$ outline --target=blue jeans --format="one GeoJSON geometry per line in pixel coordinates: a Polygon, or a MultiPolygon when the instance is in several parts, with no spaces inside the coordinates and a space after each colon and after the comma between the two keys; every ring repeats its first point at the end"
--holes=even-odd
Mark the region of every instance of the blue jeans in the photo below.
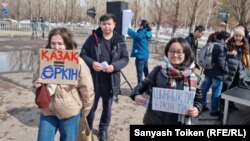
{"type": "Polygon", "coordinates": [[[205,76],[205,78],[202,85],[202,101],[203,107],[205,107],[207,103],[207,93],[209,90],[212,85],[211,105],[211,113],[218,112],[218,107],[221,95],[222,88],[223,84],[223,81],[221,80],[215,79],[205,76]]]}
{"type": "Polygon", "coordinates": [[[59,129],[60,135],[60,141],[77,141],[78,129],[79,128],[80,114],[77,115],[67,119],[59,119],[55,116],[45,116],[41,114],[40,119],[38,135],[38,141],[54,141],[54,138],[57,131],[57,129],[59,129]]]}
{"type": "Polygon", "coordinates": [[[138,84],[142,81],[143,77],[143,72],[145,77],[147,76],[149,72],[148,67],[148,59],[136,59],[135,61],[137,74],[137,78],[138,84]]]}

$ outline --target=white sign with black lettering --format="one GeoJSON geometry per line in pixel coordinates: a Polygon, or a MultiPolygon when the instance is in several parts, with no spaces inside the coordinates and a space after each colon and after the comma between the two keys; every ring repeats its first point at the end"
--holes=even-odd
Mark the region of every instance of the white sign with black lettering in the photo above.
{"type": "Polygon", "coordinates": [[[160,88],[153,87],[152,100],[152,109],[158,111],[162,111],[166,112],[182,114],[186,114],[187,110],[193,106],[194,99],[195,95],[195,92],[193,91],[188,91],[172,89],[160,88]]]}

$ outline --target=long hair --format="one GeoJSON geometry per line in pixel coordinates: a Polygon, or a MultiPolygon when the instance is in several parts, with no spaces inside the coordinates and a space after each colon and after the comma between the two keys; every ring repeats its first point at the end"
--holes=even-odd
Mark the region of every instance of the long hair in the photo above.
{"type": "Polygon", "coordinates": [[[172,44],[177,42],[180,43],[183,49],[183,53],[185,54],[185,58],[182,64],[181,64],[175,69],[182,70],[189,68],[194,61],[194,54],[193,54],[190,44],[183,38],[179,37],[177,38],[172,38],[167,44],[164,51],[166,57],[168,57],[168,53],[169,49],[172,44]]]}
{"type": "Polygon", "coordinates": [[[70,32],[67,28],[61,27],[59,28],[55,28],[50,31],[48,38],[48,42],[45,48],[51,48],[50,43],[51,45],[51,40],[52,36],[56,35],[60,35],[63,39],[64,43],[66,47],[66,50],[72,50],[77,48],[77,44],[73,38],[73,36],[72,32],[70,32]]]}
{"type": "MultiPolygon", "coordinates": [[[[240,46],[243,52],[244,53],[249,54],[249,45],[248,41],[246,37],[243,37],[242,42],[243,43],[242,46],[240,46]]],[[[236,42],[234,38],[235,37],[231,37],[228,41],[227,44],[229,51],[231,51],[237,47],[235,46],[237,46],[235,42],[236,42]]]]}

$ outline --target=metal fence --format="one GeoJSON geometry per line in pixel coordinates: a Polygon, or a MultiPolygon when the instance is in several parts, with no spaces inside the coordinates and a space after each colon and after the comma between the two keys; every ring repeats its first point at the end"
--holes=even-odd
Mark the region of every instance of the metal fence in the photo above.
{"type": "MultiPolygon", "coordinates": [[[[54,28],[59,27],[66,27],[70,29],[75,33],[90,33],[93,28],[94,30],[95,26],[89,25],[81,26],[74,24],[55,23],[48,23],[50,24],[46,25],[45,31],[47,31],[47,32],[54,28]]],[[[0,30],[5,31],[14,31],[27,32],[31,32],[32,30],[31,24],[29,23],[13,23],[0,21],[0,30]]],[[[41,25],[42,24],[38,23],[37,31],[41,31],[41,25]]]]}

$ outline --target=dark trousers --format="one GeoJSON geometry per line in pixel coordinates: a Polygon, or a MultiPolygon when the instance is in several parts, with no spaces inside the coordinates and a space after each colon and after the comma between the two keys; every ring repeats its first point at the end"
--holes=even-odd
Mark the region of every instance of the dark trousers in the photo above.
{"type": "Polygon", "coordinates": [[[137,78],[138,84],[143,80],[143,72],[145,77],[147,76],[149,72],[148,67],[148,59],[136,59],[135,61],[137,74],[137,78]]]}
{"type": "Polygon", "coordinates": [[[99,132],[106,132],[108,131],[108,127],[110,123],[111,119],[111,114],[113,99],[113,95],[109,93],[108,94],[102,93],[101,94],[100,92],[95,94],[95,97],[93,106],[88,116],[87,115],[87,120],[89,125],[92,130],[93,128],[93,124],[95,116],[95,114],[98,104],[100,97],[102,98],[103,108],[99,125],[99,132]]]}
{"type": "Polygon", "coordinates": [[[44,34],[45,30],[42,26],[42,38],[45,38],[45,32],[44,34]]]}

